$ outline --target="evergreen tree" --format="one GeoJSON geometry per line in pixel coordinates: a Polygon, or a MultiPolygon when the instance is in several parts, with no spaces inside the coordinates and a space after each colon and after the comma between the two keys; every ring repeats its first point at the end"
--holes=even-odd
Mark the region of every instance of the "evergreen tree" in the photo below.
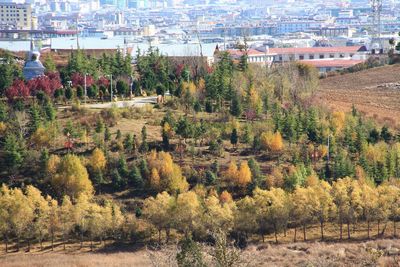
{"type": "Polygon", "coordinates": [[[56,117],[56,110],[51,102],[52,101],[47,100],[46,102],[45,100],[44,110],[46,117],[47,121],[54,121],[56,117]]]}
{"type": "Polygon", "coordinates": [[[393,136],[393,135],[389,130],[387,126],[383,126],[381,130],[381,134],[380,135],[383,140],[388,143],[389,142],[392,140],[393,136]]]}
{"type": "Polygon", "coordinates": [[[235,146],[236,148],[238,141],[238,135],[237,130],[235,127],[232,131],[230,138],[230,141],[234,148],[235,146]]]}
{"type": "Polygon", "coordinates": [[[129,87],[127,83],[126,82],[122,80],[118,80],[116,84],[116,88],[117,92],[120,96],[124,96],[128,95],[129,91],[129,87]]]}
{"type": "Polygon", "coordinates": [[[109,128],[106,124],[104,132],[104,141],[108,142],[109,141],[111,140],[111,133],[109,128]]]}
{"type": "Polygon", "coordinates": [[[14,169],[18,167],[23,161],[24,153],[24,151],[20,143],[15,135],[11,134],[10,134],[6,136],[4,146],[4,153],[5,153],[4,157],[5,163],[9,168],[14,169]]]}
{"type": "Polygon", "coordinates": [[[76,96],[80,99],[82,99],[84,96],[84,88],[83,90],[82,86],[78,85],[76,88],[76,96]]]}
{"type": "Polygon", "coordinates": [[[65,98],[68,100],[72,100],[73,96],[73,91],[71,87],[69,85],[65,90],[65,98]]]}
{"type": "Polygon", "coordinates": [[[242,109],[240,100],[237,94],[238,93],[234,93],[232,97],[231,105],[230,107],[230,111],[231,115],[238,117],[240,117],[242,113],[242,109]]]}
{"type": "Polygon", "coordinates": [[[147,133],[146,126],[143,126],[142,130],[141,131],[142,142],[140,147],[140,151],[143,153],[146,153],[148,150],[149,149],[147,141],[147,133]]]}
{"type": "Polygon", "coordinates": [[[29,124],[30,132],[32,133],[36,131],[41,125],[42,123],[41,112],[40,108],[37,104],[33,104],[30,108],[29,112],[30,118],[29,124]]]}
{"type": "Polygon", "coordinates": [[[144,184],[144,181],[141,173],[138,167],[136,166],[135,165],[129,173],[129,184],[133,186],[138,188],[142,188],[144,184]]]}
{"type": "Polygon", "coordinates": [[[121,176],[118,170],[116,169],[114,169],[112,173],[112,184],[115,189],[119,190],[123,189],[126,185],[125,181],[121,176]]]}

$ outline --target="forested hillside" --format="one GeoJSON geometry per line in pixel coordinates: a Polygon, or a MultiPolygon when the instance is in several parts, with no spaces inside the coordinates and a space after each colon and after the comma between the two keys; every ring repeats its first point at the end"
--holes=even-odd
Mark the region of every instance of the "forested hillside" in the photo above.
{"type": "Polygon", "coordinates": [[[224,53],[213,66],[174,63],[154,49],[144,52],[138,51],[135,67],[130,65],[131,58],[118,54],[96,58],[86,56],[81,50],[71,55],[66,67],[57,68],[51,58],[46,58],[47,75],[28,81],[22,80],[17,70],[11,75],[12,62],[0,69],[4,81],[0,83],[0,181],[0,233],[6,251],[35,248],[49,249],[75,243],[82,248],[99,249],[105,246],[161,245],[180,241],[180,257],[181,266],[188,266],[187,259],[200,243],[244,249],[248,244],[291,242],[314,240],[334,241],[388,237],[397,237],[400,212],[400,133],[395,124],[365,116],[354,104],[349,112],[331,109],[322,105],[315,105],[314,98],[320,82],[317,70],[310,66],[295,62],[270,68],[248,65],[245,56],[235,63],[224,53]],[[111,100],[126,101],[124,108],[87,109],[84,104],[106,102],[111,100]],[[140,107],[128,106],[130,99],[158,95],[158,104],[140,107]]]}

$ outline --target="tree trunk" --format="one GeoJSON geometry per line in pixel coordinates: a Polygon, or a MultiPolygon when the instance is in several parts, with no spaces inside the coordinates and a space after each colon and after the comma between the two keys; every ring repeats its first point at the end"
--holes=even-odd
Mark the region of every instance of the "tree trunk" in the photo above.
{"type": "Polygon", "coordinates": [[[306,224],[304,224],[303,227],[303,238],[305,242],[307,240],[306,235],[306,224]]]}
{"type": "Polygon", "coordinates": [[[340,240],[342,240],[342,235],[343,231],[342,227],[343,229],[343,224],[341,220],[340,225],[340,240]]]}
{"type": "Polygon", "coordinates": [[[52,233],[51,236],[51,250],[54,251],[54,233],[52,233]]]}
{"type": "Polygon", "coordinates": [[[352,238],[351,237],[350,230],[350,222],[347,222],[347,231],[348,239],[352,238]]]}
{"type": "Polygon", "coordinates": [[[380,232],[380,220],[378,220],[377,231],[377,235],[379,238],[380,232]]]}
{"type": "Polygon", "coordinates": [[[387,225],[387,221],[386,220],[383,228],[380,234],[380,236],[384,237],[384,236],[386,229],[387,225]]]}
{"type": "Polygon", "coordinates": [[[320,224],[321,240],[323,241],[324,239],[324,228],[323,221],[321,221],[320,224]]]}
{"type": "Polygon", "coordinates": [[[63,250],[66,250],[66,243],[65,232],[63,232],[63,250]]]}
{"type": "Polygon", "coordinates": [[[4,249],[6,249],[6,253],[8,253],[8,239],[6,236],[5,241],[6,248],[4,249]]]}
{"type": "Polygon", "coordinates": [[[169,243],[170,235],[170,229],[168,228],[165,230],[166,234],[166,243],[168,244],[169,243]]]}
{"type": "Polygon", "coordinates": [[[93,238],[91,238],[90,241],[90,250],[93,251],[93,238]]]}
{"type": "Polygon", "coordinates": [[[83,233],[81,230],[80,239],[80,249],[84,248],[83,247],[83,233]]]}
{"type": "Polygon", "coordinates": [[[20,244],[19,243],[20,241],[18,236],[16,245],[17,249],[17,253],[19,250],[20,244]]]}
{"type": "Polygon", "coordinates": [[[393,224],[393,237],[396,238],[396,222],[394,219],[393,224]]]}
{"type": "Polygon", "coordinates": [[[274,229],[275,241],[277,245],[278,243],[277,230],[276,226],[274,224],[274,229]]]}
{"type": "Polygon", "coordinates": [[[28,238],[28,245],[27,252],[30,252],[30,238],[28,238]]]}
{"type": "Polygon", "coordinates": [[[158,232],[158,244],[161,245],[161,229],[159,229],[158,232]]]}
{"type": "Polygon", "coordinates": [[[293,241],[296,242],[297,242],[297,228],[295,225],[294,232],[294,237],[293,241]]]}
{"type": "Polygon", "coordinates": [[[367,236],[369,240],[370,238],[370,220],[368,220],[367,223],[367,236]]]}
{"type": "Polygon", "coordinates": [[[288,236],[287,235],[287,227],[285,225],[284,230],[284,237],[288,236]]]}

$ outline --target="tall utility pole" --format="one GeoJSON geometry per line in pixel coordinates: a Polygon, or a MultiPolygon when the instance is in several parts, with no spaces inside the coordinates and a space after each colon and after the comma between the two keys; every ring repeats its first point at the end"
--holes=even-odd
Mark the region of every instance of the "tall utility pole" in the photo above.
{"type": "Polygon", "coordinates": [[[87,77],[88,73],[85,73],[84,76],[84,103],[86,106],[87,91],[87,77]]]}
{"type": "Polygon", "coordinates": [[[110,90],[111,102],[113,102],[113,88],[112,84],[113,80],[112,74],[106,76],[110,77],[110,88],[111,86],[110,90]]]}
{"type": "Polygon", "coordinates": [[[381,42],[381,20],[382,4],[382,0],[370,0],[371,9],[372,15],[372,32],[373,30],[372,40],[373,42],[373,39],[378,39],[378,40],[380,47],[381,50],[384,47],[381,47],[382,43],[381,42]]]}

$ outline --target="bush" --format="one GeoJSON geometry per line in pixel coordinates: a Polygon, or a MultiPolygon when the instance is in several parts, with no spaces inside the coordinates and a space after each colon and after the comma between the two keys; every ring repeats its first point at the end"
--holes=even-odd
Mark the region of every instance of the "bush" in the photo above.
{"type": "Polygon", "coordinates": [[[77,86],[76,90],[76,94],[78,98],[83,98],[84,94],[84,91],[82,87],[81,86],[77,86]]]}

